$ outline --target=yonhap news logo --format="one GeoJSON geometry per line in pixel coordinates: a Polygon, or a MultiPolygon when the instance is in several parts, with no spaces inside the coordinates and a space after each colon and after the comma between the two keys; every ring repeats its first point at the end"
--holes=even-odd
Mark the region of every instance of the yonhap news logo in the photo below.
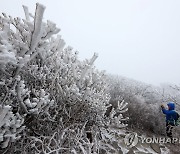
{"type": "Polygon", "coordinates": [[[163,144],[168,143],[173,144],[171,143],[176,144],[180,144],[180,138],[174,138],[162,137],[158,137],[152,136],[154,137],[148,137],[138,136],[137,133],[133,132],[132,132],[128,134],[127,134],[124,139],[124,141],[127,147],[131,148],[137,145],[138,143],[138,142],[142,144],[152,144],[150,143],[163,144]]]}
{"type": "Polygon", "coordinates": [[[132,148],[130,147],[136,146],[138,142],[138,138],[137,133],[133,132],[128,134],[127,134],[124,139],[125,144],[129,147],[132,148]]]}

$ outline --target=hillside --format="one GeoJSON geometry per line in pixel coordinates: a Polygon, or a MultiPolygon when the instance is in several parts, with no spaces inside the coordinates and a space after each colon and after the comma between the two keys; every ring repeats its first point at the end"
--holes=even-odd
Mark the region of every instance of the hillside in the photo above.
{"type": "MultiPolygon", "coordinates": [[[[37,3],[34,15],[29,12],[28,7],[23,6],[25,14],[25,20],[18,17],[14,18],[4,13],[0,16],[0,153],[7,154],[56,154],[60,153],[81,154],[102,154],[151,153],[174,153],[179,151],[178,144],[142,143],[144,138],[159,137],[165,137],[165,120],[160,108],[161,103],[165,103],[172,101],[176,104],[177,110],[180,101],[179,88],[173,84],[166,87],[157,87],[126,78],[108,75],[103,71],[98,70],[94,65],[94,61],[99,57],[96,53],[90,59],[82,60],[78,60],[78,52],[73,50],[73,48],[65,45],[65,42],[59,34],[60,30],[53,22],[43,20],[45,8],[42,4],[37,3]]],[[[179,136],[180,131],[178,126],[174,133],[175,137],[179,136]]]]}

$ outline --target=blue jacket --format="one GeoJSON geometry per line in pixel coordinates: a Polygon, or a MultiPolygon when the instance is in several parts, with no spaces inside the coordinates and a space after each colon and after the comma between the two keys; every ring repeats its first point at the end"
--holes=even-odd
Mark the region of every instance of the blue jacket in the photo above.
{"type": "Polygon", "coordinates": [[[169,108],[169,110],[167,110],[164,108],[162,108],[162,112],[166,115],[166,123],[174,126],[176,121],[178,118],[178,116],[175,110],[174,111],[175,107],[175,104],[172,102],[171,102],[167,104],[169,108]]]}

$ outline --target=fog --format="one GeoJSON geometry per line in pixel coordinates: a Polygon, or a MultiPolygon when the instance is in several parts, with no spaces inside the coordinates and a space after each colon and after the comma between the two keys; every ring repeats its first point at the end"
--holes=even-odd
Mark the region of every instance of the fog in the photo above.
{"type": "MultiPolygon", "coordinates": [[[[73,46],[74,50],[78,50],[80,59],[87,59],[91,58],[94,52],[97,52],[99,56],[95,64],[98,69],[102,70],[106,70],[107,73],[116,74],[128,77],[133,79],[152,84],[157,85],[161,83],[171,83],[180,85],[180,73],[179,69],[180,63],[180,1],[176,0],[173,1],[163,0],[113,0],[61,0],[57,1],[53,0],[39,0],[38,2],[46,6],[46,9],[44,17],[45,20],[50,20],[56,23],[61,30],[60,34],[61,34],[67,45],[73,46]]],[[[19,16],[24,19],[24,14],[22,5],[28,6],[31,13],[34,13],[36,4],[37,1],[33,0],[29,1],[11,0],[1,0],[0,12],[4,12],[15,17],[19,16]]]]}

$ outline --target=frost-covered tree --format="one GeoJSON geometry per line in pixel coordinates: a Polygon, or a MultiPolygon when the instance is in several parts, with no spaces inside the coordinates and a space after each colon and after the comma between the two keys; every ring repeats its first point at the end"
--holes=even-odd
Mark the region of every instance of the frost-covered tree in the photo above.
{"type": "Polygon", "coordinates": [[[56,24],[50,21],[44,22],[43,15],[45,8],[43,5],[37,3],[36,8],[35,15],[30,14],[27,7],[23,5],[26,19],[14,18],[3,13],[0,17],[0,147],[1,152],[16,153],[69,153],[102,153],[102,149],[108,153],[114,148],[110,146],[113,140],[107,137],[108,133],[113,133],[117,137],[118,131],[109,128],[114,127],[121,128],[127,126],[122,122],[128,118],[123,118],[123,114],[126,110],[126,103],[122,102],[118,104],[117,108],[112,107],[109,116],[106,110],[112,105],[109,103],[110,97],[108,90],[108,84],[105,73],[96,69],[93,64],[97,57],[96,52],[91,59],[82,61],[78,60],[78,52],[73,50],[72,47],[65,47],[65,43],[61,36],[56,34],[61,30],[56,27],[56,24]]]}

